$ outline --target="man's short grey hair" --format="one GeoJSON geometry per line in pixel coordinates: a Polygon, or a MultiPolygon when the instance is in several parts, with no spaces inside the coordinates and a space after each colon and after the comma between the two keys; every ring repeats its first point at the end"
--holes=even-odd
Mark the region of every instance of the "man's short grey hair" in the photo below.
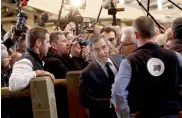
{"type": "Polygon", "coordinates": [[[95,33],[91,35],[88,39],[90,43],[89,44],[89,48],[92,49],[92,45],[102,39],[104,39],[104,40],[106,43],[107,45],[107,41],[105,37],[100,34],[96,33],[95,33]]]}
{"type": "Polygon", "coordinates": [[[124,27],[123,29],[122,27],[121,35],[122,33],[121,40],[123,42],[125,42],[126,38],[125,40],[125,37],[124,33],[126,32],[130,32],[131,34],[131,36],[130,41],[134,43],[136,43],[135,33],[133,27],[124,27]]]}
{"type": "Polygon", "coordinates": [[[4,52],[8,50],[7,49],[5,45],[3,44],[1,44],[1,59],[4,58],[4,52]]]}

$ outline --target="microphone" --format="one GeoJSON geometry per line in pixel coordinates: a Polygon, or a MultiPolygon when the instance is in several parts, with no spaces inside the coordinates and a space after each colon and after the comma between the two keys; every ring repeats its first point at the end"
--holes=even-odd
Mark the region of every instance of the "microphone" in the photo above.
{"type": "Polygon", "coordinates": [[[47,12],[43,12],[40,16],[40,18],[39,16],[40,22],[39,21],[38,26],[44,27],[46,22],[49,20],[49,17],[47,12]]]}

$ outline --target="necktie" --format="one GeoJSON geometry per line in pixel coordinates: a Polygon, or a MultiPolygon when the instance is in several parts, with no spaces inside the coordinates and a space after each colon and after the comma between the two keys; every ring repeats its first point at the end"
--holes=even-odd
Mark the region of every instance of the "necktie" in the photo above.
{"type": "Polygon", "coordinates": [[[109,62],[107,62],[105,66],[106,66],[109,79],[110,79],[114,80],[115,76],[113,72],[109,66],[109,62]]]}

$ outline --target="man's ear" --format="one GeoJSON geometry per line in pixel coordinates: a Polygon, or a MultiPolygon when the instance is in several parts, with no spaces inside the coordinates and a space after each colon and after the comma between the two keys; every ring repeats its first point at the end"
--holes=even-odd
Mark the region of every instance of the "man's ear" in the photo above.
{"type": "Polygon", "coordinates": [[[171,33],[171,36],[174,41],[175,39],[173,33],[171,33]]]}
{"type": "Polygon", "coordinates": [[[56,49],[56,43],[51,43],[51,48],[56,49]]]}
{"type": "Polygon", "coordinates": [[[136,31],[135,33],[135,37],[137,41],[139,39],[139,35],[136,31]]]}
{"type": "Polygon", "coordinates": [[[38,47],[36,48],[40,47],[42,42],[41,43],[40,39],[37,39],[35,43],[35,47],[38,47]]]}

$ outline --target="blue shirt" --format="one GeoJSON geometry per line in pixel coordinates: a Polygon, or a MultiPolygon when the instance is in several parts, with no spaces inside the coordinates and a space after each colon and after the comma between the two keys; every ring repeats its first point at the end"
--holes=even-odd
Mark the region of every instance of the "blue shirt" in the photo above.
{"type": "MultiPolygon", "coordinates": [[[[114,83],[112,86],[112,88],[111,93],[112,91],[111,98],[112,96],[111,100],[116,109],[117,110],[115,110],[118,117],[119,118],[129,118],[130,116],[130,111],[127,100],[128,93],[127,89],[126,89],[129,84],[131,77],[132,73],[132,69],[131,66],[128,61],[126,57],[125,59],[123,59],[120,65],[119,71],[115,78],[115,82],[114,83]]],[[[180,54],[181,53],[175,52],[179,62],[180,66],[181,68],[182,66],[182,55],[180,54]]]]}

